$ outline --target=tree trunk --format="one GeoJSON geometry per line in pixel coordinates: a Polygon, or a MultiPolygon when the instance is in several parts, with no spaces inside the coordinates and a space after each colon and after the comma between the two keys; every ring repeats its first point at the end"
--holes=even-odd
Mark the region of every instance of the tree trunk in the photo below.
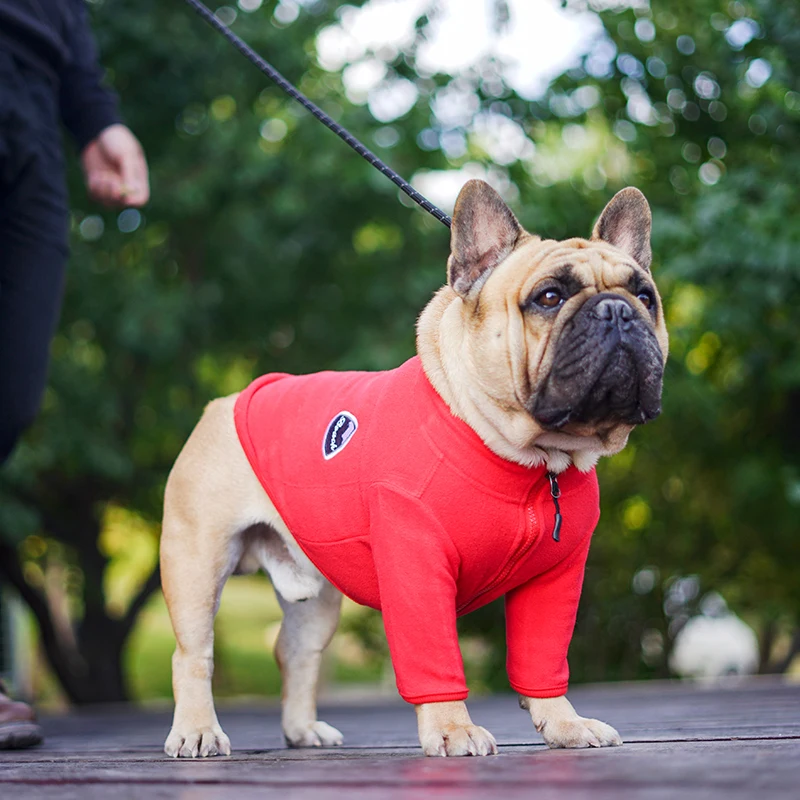
{"type": "Polygon", "coordinates": [[[759,674],[767,674],[775,672],[774,666],[770,663],[770,659],[774,643],[778,630],[778,624],[776,618],[770,618],[763,626],[759,638],[759,645],[760,659],[758,671],[759,674]]]}
{"type": "Polygon", "coordinates": [[[776,672],[781,674],[786,672],[791,665],[794,659],[800,652],[800,626],[794,629],[788,653],[786,655],[776,666],[776,672]]]}
{"type": "Polygon", "coordinates": [[[140,590],[123,618],[111,618],[106,614],[102,592],[98,593],[95,588],[102,585],[102,570],[98,576],[96,569],[104,560],[94,545],[86,559],[87,552],[78,549],[81,567],[85,569],[85,585],[94,579],[93,586],[84,592],[85,612],[74,637],[65,637],[60,634],[45,596],[26,581],[15,549],[0,539],[0,576],[15,588],[30,608],[38,623],[43,647],[48,660],[71,703],[80,704],[127,701],[129,696],[122,665],[122,657],[125,643],[141,608],[160,582],[158,569],[154,570],[140,590]]]}

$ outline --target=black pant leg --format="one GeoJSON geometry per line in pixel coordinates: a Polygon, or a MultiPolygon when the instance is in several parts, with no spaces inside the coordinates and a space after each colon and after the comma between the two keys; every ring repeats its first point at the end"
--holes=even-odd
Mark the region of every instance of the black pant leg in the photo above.
{"type": "Polygon", "coordinates": [[[50,342],[57,324],[63,292],[64,272],[67,259],[68,215],[61,134],[59,127],[56,88],[44,77],[23,69],[0,52],[0,72],[4,79],[0,83],[0,106],[7,112],[0,116],[0,242],[0,465],[9,456],[21,433],[33,420],[39,408],[46,383],[50,342]]]}

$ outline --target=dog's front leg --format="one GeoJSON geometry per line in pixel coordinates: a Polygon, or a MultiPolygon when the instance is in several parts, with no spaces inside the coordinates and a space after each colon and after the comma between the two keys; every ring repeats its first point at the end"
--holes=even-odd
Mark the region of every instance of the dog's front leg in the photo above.
{"type": "Polygon", "coordinates": [[[464,702],[468,694],[456,626],[457,581],[460,560],[450,538],[439,521],[418,497],[386,485],[378,484],[371,487],[370,510],[373,555],[380,589],[381,608],[399,694],[416,709],[420,741],[426,756],[488,755],[496,752],[496,742],[488,731],[472,723],[464,702]]]}
{"type": "Polygon", "coordinates": [[[535,727],[542,735],[549,748],[576,748],[618,746],[622,744],[622,740],[617,731],[607,724],[598,720],[579,716],[565,695],[549,698],[536,698],[519,695],[520,707],[529,711],[535,727]]]}
{"type": "Polygon", "coordinates": [[[578,748],[622,745],[619,734],[604,722],[580,717],[566,697],[569,673],[567,653],[574,628],[590,537],[586,536],[584,540],[571,554],[548,571],[515,588],[506,595],[507,663],[510,683],[519,695],[520,707],[529,711],[535,727],[542,734],[547,745],[552,748],[578,748]],[[551,696],[536,697],[539,692],[551,696]]]}
{"type": "Polygon", "coordinates": [[[417,716],[419,737],[425,756],[443,756],[488,755],[497,753],[496,741],[491,733],[482,727],[473,724],[464,701],[449,701],[419,704],[415,706],[417,716]]]}

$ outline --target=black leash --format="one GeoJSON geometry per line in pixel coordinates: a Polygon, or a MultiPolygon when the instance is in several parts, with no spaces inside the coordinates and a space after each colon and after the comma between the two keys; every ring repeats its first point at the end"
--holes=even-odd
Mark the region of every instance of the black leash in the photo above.
{"type": "Polygon", "coordinates": [[[281,89],[304,107],[317,119],[337,135],[357,153],[388,178],[421,207],[449,228],[451,224],[451,218],[417,191],[406,181],[366,147],[357,139],[305,96],[222,22],[199,0],[185,0],[189,5],[209,24],[225,37],[232,45],[281,89]]]}

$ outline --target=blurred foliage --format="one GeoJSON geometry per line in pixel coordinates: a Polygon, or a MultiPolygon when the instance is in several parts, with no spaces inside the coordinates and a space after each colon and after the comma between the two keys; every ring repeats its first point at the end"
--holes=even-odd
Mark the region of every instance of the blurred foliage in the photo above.
{"type": "MultiPolygon", "coordinates": [[[[348,11],[322,1],[248,3],[221,11],[236,31],[317,102],[405,175],[443,169],[490,176],[528,228],[551,238],[585,234],[612,192],[630,183],[640,186],[654,205],[654,270],[665,299],[672,343],[662,418],[633,435],[627,451],[600,466],[603,512],[590,559],[571,663],[576,681],[665,675],[666,653],[693,597],[675,599],[681,576],[698,575],[693,585],[723,593],[733,609],[758,626],[769,656],[776,637],[800,624],[800,573],[795,522],[800,498],[800,357],[799,212],[800,6],[783,0],[662,2],[600,13],[606,31],[580,65],[563,74],[540,100],[522,98],[505,82],[503,64],[489,59],[456,77],[418,71],[414,57],[429,20],[424,15],[408,48],[371,54],[389,63],[383,86],[410,80],[419,94],[401,119],[377,121],[366,104],[348,104],[340,73],[325,71],[315,59],[315,36],[348,11]]],[[[95,29],[128,122],[144,143],[152,169],[153,201],[144,211],[104,212],[87,206],[77,173],[73,175],[73,254],[63,319],[53,347],[51,381],[42,415],[0,481],[0,534],[15,553],[51,659],[72,700],[119,699],[129,691],[120,664],[135,617],[158,581],[154,571],[162,491],[167,471],[208,399],[238,390],[260,372],[392,368],[413,353],[415,316],[443,280],[449,238],[440,224],[422,212],[401,207],[396,188],[284,96],[179,2],[95,0],[95,29]],[[104,592],[116,568],[138,577],[135,584],[104,592]],[[48,620],[60,594],[70,599],[68,620],[48,620]]],[[[483,687],[505,688],[502,606],[496,603],[461,621],[477,655],[469,669],[483,687]]],[[[353,621],[350,632],[382,651],[373,617],[353,621]]]]}
{"type": "MultiPolygon", "coordinates": [[[[777,632],[797,627],[800,620],[800,562],[797,539],[800,395],[799,270],[797,262],[800,152],[797,147],[800,112],[800,5],[765,0],[753,3],[731,2],[658,3],[602,16],[609,41],[600,43],[581,66],[562,77],[530,112],[543,128],[559,127],[565,146],[588,139],[593,128],[611,129],[627,146],[629,165],[625,180],[642,188],[654,207],[654,271],[665,298],[671,345],[662,418],[633,435],[627,451],[599,466],[603,513],[590,558],[581,613],[571,653],[573,676],[595,680],[665,674],[668,644],[685,619],[694,596],[681,597],[682,575],[699,576],[688,585],[721,592],[761,633],[763,669],[787,668],[791,652],[770,662],[777,632]],[[598,103],[585,110],[579,100],[593,86],[598,103]]],[[[569,179],[575,191],[586,196],[604,178],[591,166],[569,179]]],[[[483,625],[490,632],[499,621],[495,609],[483,625]]],[[[610,180],[603,191],[620,187],[610,180]]]]}
{"type": "MultiPolygon", "coordinates": [[[[800,151],[797,146],[800,117],[800,9],[797,2],[653,3],[653,9],[605,15],[604,22],[617,50],[613,75],[597,76],[604,112],[621,130],[637,166],[633,178],[654,204],[655,271],[666,292],[671,351],[662,419],[633,436],[633,449],[601,467],[604,515],[589,570],[583,616],[573,658],[586,678],[627,677],[641,672],[634,645],[659,631],[666,646],[686,617],[681,605],[679,575],[696,574],[704,590],[719,590],[735,610],[755,624],[762,639],[764,669],[787,667],[791,653],[769,663],[776,631],[800,625],[800,562],[797,539],[797,507],[800,502],[800,313],[800,274],[796,254],[800,238],[800,151]]],[[[657,671],[665,669],[656,652],[648,659],[657,671]]]]}

